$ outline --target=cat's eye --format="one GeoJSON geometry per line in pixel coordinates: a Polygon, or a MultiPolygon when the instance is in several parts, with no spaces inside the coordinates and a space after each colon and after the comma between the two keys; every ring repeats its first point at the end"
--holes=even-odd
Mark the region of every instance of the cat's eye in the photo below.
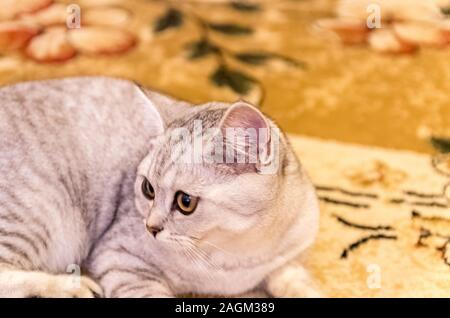
{"type": "Polygon", "coordinates": [[[180,211],[182,214],[187,215],[192,214],[195,210],[197,206],[199,198],[197,197],[192,196],[181,191],[178,191],[175,196],[175,205],[178,211],[180,211]]]}
{"type": "Polygon", "coordinates": [[[155,193],[153,188],[149,181],[145,178],[143,179],[141,190],[142,188],[142,192],[146,199],[151,200],[153,200],[155,197],[155,193]]]}

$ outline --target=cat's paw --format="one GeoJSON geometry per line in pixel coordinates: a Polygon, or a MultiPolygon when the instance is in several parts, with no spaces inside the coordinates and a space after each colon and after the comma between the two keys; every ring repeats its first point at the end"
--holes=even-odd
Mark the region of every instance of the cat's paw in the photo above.
{"type": "Polygon", "coordinates": [[[269,278],[267,279],[266,284],[267,291],[273,296],[279,298],[320,298],[324,297],[318,290],[306,271],[306,270],[301,267],[293,266],[287,266],[271,274],[269,278]]]}
{"type": "Polygon", "coordinates": [[[90,278],[83,276],[76,278],[70,275],[57,275],[52,277],[48,282],[43,284],[36,292],[28,295],[29,298],[101,298],[103,293],[101,287],[90,278]]]}
{"type": "Polygon", "coordinates": [[[42,272],[12,271],[2,271],[0,274],[0,297],[29,298],[88,298],[101,297],[103,293],[99,285],[89,278],[84,276],[66,275],[54,275],[42,272]]]}

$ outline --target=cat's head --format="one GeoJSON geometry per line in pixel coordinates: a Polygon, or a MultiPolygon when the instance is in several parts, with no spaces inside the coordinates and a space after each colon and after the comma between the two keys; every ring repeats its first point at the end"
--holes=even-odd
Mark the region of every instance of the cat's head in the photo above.
{"type": "Polygon", "coordinates": [[[261,260],[261,254],[270,257],[268,252],[277,249],[295,222],[298,211],[287,210],[284,205],[292,203],[292,208],[301,208],[294,202],[306,191],[312,191],[307,180],[304,189],[299,177],[302,173],[297,161],[290,151],[286,142],[276,126],[256,108],[244,102],[238,102],[232,105],[213,103],[195,107],[180,119],[174,121],[165,129],[165,133],[153,141],[150,152],[139,167],[135,187],[137,208],[144,219],[151,239],[162,248],[174,251],[188,259],[196,258],[213,266],[240,263],[243,259],[256,261],[261,260]],[[290,184],[284,181],[291,175],[290,184]],[[291,197],[292,189],[297,197],[291,197]]]}

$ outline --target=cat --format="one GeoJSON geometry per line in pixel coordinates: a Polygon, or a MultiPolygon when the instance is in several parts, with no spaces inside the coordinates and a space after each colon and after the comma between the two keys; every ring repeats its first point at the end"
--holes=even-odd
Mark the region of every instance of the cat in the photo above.
{"type": "MultiPolygon", "coordinates": [[[[55,80],[28,82],[0,88],[0,297],[172,297],[187,293],[202,294],[235,295],[259,288],[276,297],[316,297],[321,295],[305,268],[294,259],[312,244],[318,229],[319,210],[314,188],[283,134],[273,137],[271,131],[278,131],[276,124],[247,102],[241,101],[231,104],[213,102],[195,106],[146,89],[128,80],[98,77],[81,77],[55,80]],[[193,154],[195,143],[203,146],[202,154],[217,144],[217,139],[233,146],[232,161],[213,161],[193,162],[178,160],[184,154],[193,154]],[[254,129],[258,135],[245,135],[245,144],[231,142],[227,135],[218,134],[234,128],[254,129]],[[173,139],[180,129],[194,137],[173,139]],[[239,151],[252,160],[235,161],[239,151]],[[79,269],[78,264],[90,275],[78,277],[79,269]],[[252,156],[250,149],[257,149],[256,157],[252,156]],[[202,132],[211,127],[212,135],[202,132]],[[273,155],[258,157],[259,152],[273,155]],[[201,135],[197,133],[198,123],[202,129],[201,135]]],[[[220,146],[215,148],[216,159],[223,157],[220,146]]]]}

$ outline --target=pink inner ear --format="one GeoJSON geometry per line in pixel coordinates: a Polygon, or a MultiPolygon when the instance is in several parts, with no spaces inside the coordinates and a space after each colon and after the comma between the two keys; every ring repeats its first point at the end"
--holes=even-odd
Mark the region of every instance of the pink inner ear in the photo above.
{"type": "MultiPolygon", "coordinates": [[[[245,152],[250,156],[251,152],[253,154],[252,149],[259,153],[268,151],[268,146],[270,142],[270,134],[267,122],[261,113],[256,109],[246,104],[242,103],[231,106],[232,107],[227,114],[226,114],[221,126],[222,133],[228,145],[232,144],[235,149],[239,148],[245,152]],[[255,148],[251,148],[251,144],[257,147],[255,148]],[[244,144],[241,140],[245,140],[244,144]]],[[[260,155],[254,154],[258,157],[260,155]]]]}
{"type": "Polygon", "coordinates": [[[253,128],[257,130],[257,131],[261,128],[268,128],[266,122],[262,116],[258,111],[247,105],[244,104],[242,105],[233,106],[233,108],[226,116],[224,120],[221,129],[232,128],[244,128],[242,129],[253,128]]]}
{"type": "Polygon", "coordinates": [[[269,152],[270,134],[268,124],[263,115],[256,108],[244,103],[240,102],[230,107],[232,108],[227,111],[220,127],[222,134],[224,143],[223,154],[226,163],[236,163],[242,170],[256,171],[258,163],[265,162],[269,152]]]}

